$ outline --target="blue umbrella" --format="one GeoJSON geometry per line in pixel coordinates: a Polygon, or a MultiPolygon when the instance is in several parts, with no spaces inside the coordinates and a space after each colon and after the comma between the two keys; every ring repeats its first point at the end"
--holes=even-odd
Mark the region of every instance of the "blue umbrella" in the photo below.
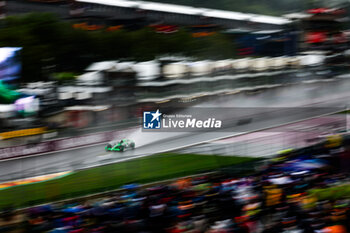
{"type": "Polygon", "coordinates": [[[63,210],[63,212],[68,213],[75,213],[84,211],[84,209],[82,207],[78,206],[73,206],[75,207],[70,207],[63,210]]]}
{"type": "Polygon", "coordinates": [[[128,185],[124,185],[120,188],[125,189],[135,189],[139,187],[139,185],[137,184],[126,184],[128,185]]]}

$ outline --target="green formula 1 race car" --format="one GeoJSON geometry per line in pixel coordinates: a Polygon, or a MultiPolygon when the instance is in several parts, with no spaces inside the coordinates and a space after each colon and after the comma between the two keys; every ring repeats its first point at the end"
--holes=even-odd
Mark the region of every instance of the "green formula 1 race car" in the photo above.
{"type": "Polygon", "coordinates": [[[123,139],[119,141],[115,141],[109,142],[105,148],[106,151],[113,151],[122,152],[129,149],[133,149],[135,148],[135,144],[132,140],[128,139],[123,139]]]}

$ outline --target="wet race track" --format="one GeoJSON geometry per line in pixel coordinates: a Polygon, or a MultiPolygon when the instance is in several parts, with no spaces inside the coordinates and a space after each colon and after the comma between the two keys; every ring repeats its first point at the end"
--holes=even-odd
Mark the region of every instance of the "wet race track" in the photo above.
{"type": "MultiPolygon", "coordinates": [[[[238,141],[219,141],[213,146],[203,146],[205,142],[246,134],[251,132],[323,115],[342,109],[346,109],[350,99],[349,87],[350,83],[345,77],[333,81],[325,80],[319,83],[306,83],[271,89],[252,94],[240,94],[220,97],[197,107],[251,107],[256,109],[255,114],[237,113],[233,117],[224,113],[219,113],[226,120],[225,129],[212,132],[144,132],[136,127],[127,137],[135,141],[136,149],[118,153],[108,153],[104,151],[105,143],[101,144],[58,152],[5,161],[0,162],[0,180],[4,181],[63,171],[72,171],[105,164],[112,163],[172,150],[184,149],[194,145],[203,144],[199,148],[203,154],[222,150],[225,155],[238,154],[232,149],[228,149],[227,145],[238,141]],[[288,107],[307,107],[308,110],[297,111],[292,110],[288,107]],[[277,107],[274,111],[265,107],[277,107]],[[242,119],[250,119],[243,123],[242,119]]],[[[254,155],[253,151],[240,149],[241,156],[245,153],[255,156],[265,156],[274,150],[278,150],[281,146],[264,153],[254,155]]],[[[307,139],[306,137],[293,137],[302,145],[307,139]]],[[[242,145],[246,144],[242,138],[239,143],[242,145]]],[[[344,129],[346,121],[342,120],[344,129]]],[[[287,144],[287,138],[282,143],[287,144]]],[[[265,147],[265,141],[260,147],[265,147]]],[[[328,130],[324,131],[319,134],[324,134],[328,130]]],[[[255,141],[250,138],[250,142],[255,141]]]]}

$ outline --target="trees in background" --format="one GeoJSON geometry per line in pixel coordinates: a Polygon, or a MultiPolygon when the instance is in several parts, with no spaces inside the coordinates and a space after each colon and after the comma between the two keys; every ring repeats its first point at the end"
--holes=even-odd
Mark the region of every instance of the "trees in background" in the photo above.
{"type": "Polygon", "coordinates": [[[79,29],[74,29],[70,23],[61,21],[53,15],[48,13],[37,13],[20,16],[12,16],[0,21],[0,47],[10,46],[17,47],[23,47],[22,54],[22,62],[23,66],[22,77],[22,81],[46,80],[50,74],[60,72],[80,72],[89,64],[96,61],[126,59],[141,61],[150,60],[163,55],[176,55],[196,57],[202,59],[218,59],[234,57],[235,55],[234,45],[231,39],[223,34],[217,33],[211,36],[198,38],[194,38],[190,32],[183,28],[177,32],[168,34],[156,33],[153,29],[148,27],[134,31],[125,31],[121,30],[108,32],[104,30],[92,31],[86,31],[79,29]]]}

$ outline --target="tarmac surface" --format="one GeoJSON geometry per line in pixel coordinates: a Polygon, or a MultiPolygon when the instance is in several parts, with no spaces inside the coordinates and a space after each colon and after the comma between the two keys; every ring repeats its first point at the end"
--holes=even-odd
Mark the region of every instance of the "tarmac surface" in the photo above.
{"type": "MultiPolygon", "coordinates": [[[[240,119],[248,117],[244,115],[236,114],[234,119],[227,116],[230,121],[226,128],[223,130],[212,132],[203,132],[199,131],[191,132],[144,132],[139,128],[132,131],[128,137],[136,142],[136,148],[122,153],[108,153],[104,151],[105,144],[85,146],[79,148],[4,161],[0,162],[0,181],[5,181],[30,177],[56,172],[71,171],[123,161],[149,155],[156,153],[181,149],[219,139],[232,137],[267,128],[274,127],[309,118],[315,117],[333,112],[336,106],[339,110],[346,109],[350,99],[350,93],[347,91],[350,85],[350,80],[344,79],[336,82],[327,82],[308,84],[301,84],[297,86],[289,86],[282,89],[265,90],[264,92],[254,94],[248,97],[232,96],[224,97],[227,99],[216,100],[212,102],[208,102],[206,106],[233,106],[237,107],[248,106],[257,107],[257,111],[255,116],[248,116],[252,119],[249,123],[239,124],[240,119]],[[266,107],[272,106],[296,107],[299,106],[307,107],[308,111],[291,112],[290,108],[278,109],[270,112],[266,107]],[[231,105],[227,98],[231,98],[231,105]],[[309,111],[312,106],[313,110],[309,111]]],[[[301,142],[306,138],[300,137],[301,142]]],[[[246,154],[250,151],[246,149],[246,154]]],[[[240,142],[246,145],[248,143],[240,142]]]]}

